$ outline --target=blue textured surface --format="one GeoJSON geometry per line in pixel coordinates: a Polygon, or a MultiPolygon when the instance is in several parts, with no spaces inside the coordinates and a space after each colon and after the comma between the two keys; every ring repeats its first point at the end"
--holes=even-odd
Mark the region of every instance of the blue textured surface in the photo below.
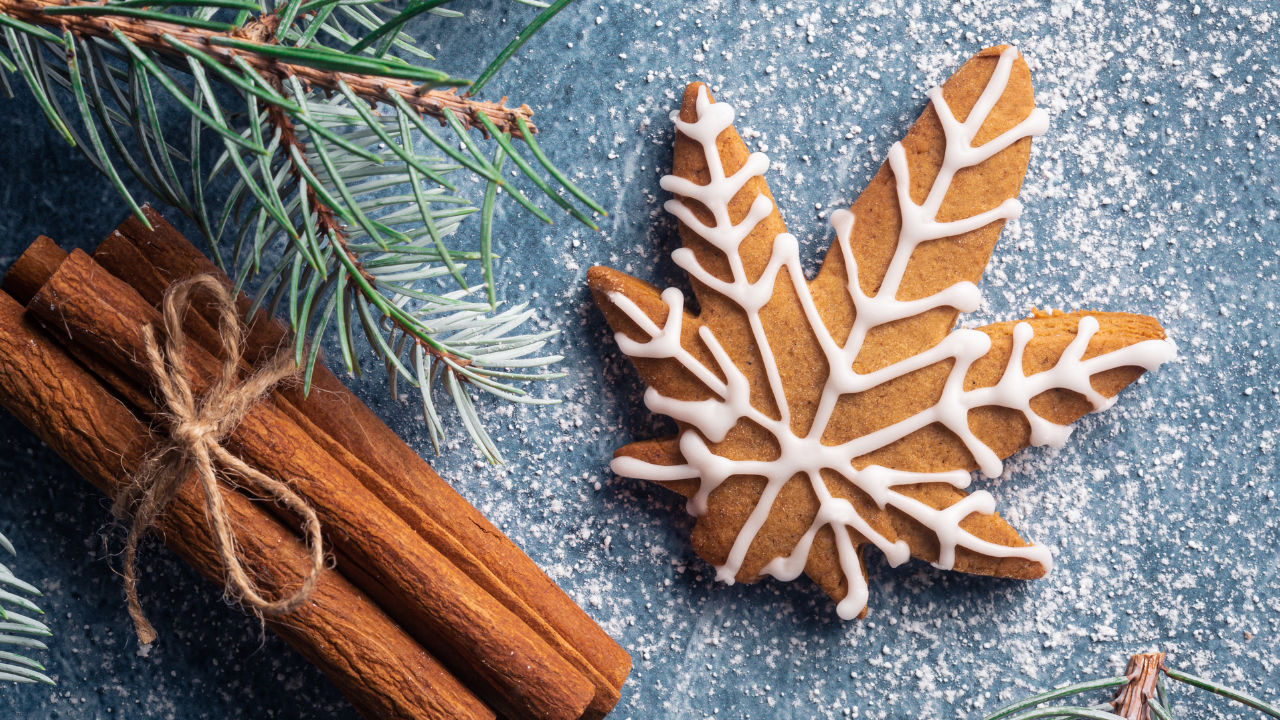
{"type": "MultiPolygon", "coordinates": [[[[509,210],[501,225],[502,279],[509,297],[535,294],[547,320],[562,328],[563,406],[493,417],[510,466],[490,470],[463,441],[433,464],[536,559],[633,654],[636,666],[614,717],[970,717],[1037,688],[1114,673],[1133,651],[1165,649],[1173,664],[1276,700],[1280,606],[1277,545],[1277,273],[1280,74],[1277,9],[1270,3],[959,3],[932,15],[916,3],[825,3],[587,4],[567,9],[490,88],[535,107],[545,148],[612,213],[599,237],[563,221],[550,228],[509,210]],[[632,368],[617,352],[583,285],[586,267],[606,263],[662,285],[685,283],[667,257],[677,242],[657,178],[670,167],[672,133],[666,115],[687,80],[704,79],[743,114],[738,124],[776,163],[768,178],[781,209],[814,266],[834,235],[822,217],[851,201],[924,105],[924,94],[978,48],[1015,42],[1031,60],[1039,104],[1052,113],[1051,131],[1034,144],[1023,219],[1007,228],[982,284],[986,306],[963,321],[976,324],[1022,316],[1033,306],[1137,311],[1160,317],[1180,346],[1180,360],[1128,390],[1114,410],[1083,420],[1065,450],[1034,449],[1015,457],[1000,480],[978,479],[1024,536],[1054,547],[1058,566],[1042,581],[1023,583],[943,573],[917,562],[892,570],[872,551],[870,615],[866,622],[839,622],[832,603],[807,581],[724,587],[688,547],[690,520],[673,494],[607,473],[613,448],[669,429],[644,409],[632,368]]],[[[149,658],[138,658],[117,578],[104,560],[99,531],[109,519],[103,499],[12,418],[0,417],[0,527],[20,548],[15,571],[42,586],[55,635],[44,658],[60,686],[0,688],[0,715],[24,718],[355,718],[326,680],[158,545],[146,551],[144,599],[163,640],[149,658]]],[[[21,89],[17,100],[1,103],[0,264],[6,266],[38,232],[90,249],[124,216],[123,202],[48,127],[21,89]]],[[[413,446],[426,453],[425,432],[410,406],[390,402],[378,381],[366,380],[356,388],[413,446]]],[[[470,4],[463,20],[499,42],[529,10],[519,6],[470,4]],[[482,19],[492,6],[515,20],[482,19]]],[[[1249,716],[1224,702],[1174,689],[1181,717],[1249,716]]],[[[451,32],[441,55],[460,73],[492,51],[451,32]]]]}

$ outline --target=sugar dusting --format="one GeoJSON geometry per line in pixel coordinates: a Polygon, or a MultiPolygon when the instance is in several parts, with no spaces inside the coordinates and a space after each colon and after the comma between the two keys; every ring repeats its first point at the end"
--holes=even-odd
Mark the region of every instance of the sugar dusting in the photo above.
{"type": "MultiPolygon", "coordinates": [[[[506,441],[525,449],[512,467],[490,471],[458,466],[452,477],[633,653],[637,666],[616,717],[971,717],[1037,689],[1119,671],[1130,653],[1157,648],[1170,652],[1170,662],[1276,700],[1276,689],[1260,681],[1279,668],[1280,581],[1272,557],[1277,535],[1274,465],[1277,420],[1276,291],[1280,79],[1273,8],[1159,3],[1134,7],[1081,3],[958,3],[934,15],[921,5],[809,3],[711,4],[695,10],[582,6],[601,21],[563,35],[579,47],[610,48],[590,67],[604,91],[565,107],[539,108],[547,145],[586,153],[581,183],[611,208],[605,238],[541,230],[543,255],[556,266],[517,281],[542,290],[549,317],[565,330],[564,406],[513,414],[506,441]],[[665,119],[688,81],[701,79],[740,110],[739,129],[752,148],[771,154],[771,187],[811,269],[831,242],[830,212],[848,205],[925,105],[925,94],[979,48],[1003,42],[1017,43],[1031,64],[1039,104],[1052,114],[1050,132],[1036,141],[1021,197],[1027,212],[1007,228],[983,279],[984,306],[964,319],[970,326],[1025,316],[1032,307],[1139,311],[1158,316],[1185,351],[1182,360],[1131,388],[1106,420],[1086,418],[1065,450],[1033,449],[1012,458],[999,480],[974,482],[1000,495],[1006,516],[1025,536],[1055,547],[1056,574],[1031,583],[947,575],[916,562],[893,571],[871,550],[869,621],[834,622],[828,598],[799,585],[712,586],[714,572],[691,553],[680,497],[608,474],[606,463],[616,445],[671,430],[642,407],[640,387],[580,284],[590,264],[610,264],[661,286],[687,284],[665,257],[678,242],[657,179],[669,170],[671,132],[665,119]]],[[[1174,690],[1184,713],[1236,717],[1245,713],[1174,690]]],[[[541,57],[521,66],[523,79],[549,72],[548,87],[570,80],[587,65],[549,71],[541,57]]]]}
{"type": "MultiPolygon", "coordinates": [[[[570,375],[548,390],[566,401],[551,409],[496,408],[489,423],[512,464],[492,469],[473,456],[456,424],[454,449],[433,463],[633,654],[635,669],[613,718],[970,718],[1038,689],[1119,671],[1130,653],[1159,648],[1181,667],[1277,701],[1273,678],[1280,667],[1279,481],[1275,479],[1276,436],[1280,429],[1276,302],[1280,199],[1280,18],[1272,4],[1031,2],[1020,3],[892,4],[706,2],[702,7],[575,3],[504,71],[512,97],[538,106],[542,145],[611,211],[602,237],[563,222],[549,229],[512,213],[498,242],[509,296],[530,296],[564,332],[558,346],[570,375]],[[946,574],[914,562],[893,570],[870,551],[870,616],[866,622],[839,622],[827,597],[804,583],[713,586],[713,572],[690,551],[683,499],[607,472],[614,447],[671,430],[642,406],[641,387],[585,293],[585,271],[604,263],[658,284],[684,286],[683,272],[665,260],[678,242],[657,180],[670,169],[672,136],[666,118],[687,81],[701,79],[745,113],[738,130],[774,160],[770,185],[811,269],[831,243],[830,212],[847,206],[925,105],[924,94],[982,46],[1014,42],[1031,62],[1038,103],[1052,115],[1049,133],[1036,141],[1022,195],[1025,214],[1007,228],[981,283],[986,305],[964,318],[970,325],[1023,317],[1031,307],[1139,311],[1158,316],[1181,345],[1183,359],[1130,389],[1105,419],[1084,418],[1066,449],[1033,449],[1011,458],[999,480],[974,482],[999,496],[1006,518],[1027,537],[1055,547],[1054,575],[1028,583],[946,574]]],[[[63,717],[89,717],[183,683],[158,671],[139,677],[100,658],[122,652],[97,621],[79,634],[56,631],[76,661],[58,669],[69,685],[103,667],[103,703],[50,697],[63,717]]],[[[431,450],[413,407],[389,402],[373,365],[359,392],[426,457],[431,450]]],[[[231,706],[263,707],[263,687],[245,682],[238,660],[208,677],[231,706]]],[[[1173,689],[1180,717],[1255,717],[1251,712],[1173,689]]],[[[69,516],[56,537],[75,538],[103,512],[86,490],[69,516]]],[[[195,617],[220,613],[214,593],[169,558],[175,586],[202,590],[195,617]]],[[[282,660],[282,642],[255,658],[256,628],[233,623],[247,664],[282,660]]],[[[80,626],[81,601],[45,586],[62,621],[80,626]]],[[[305,696],[296,717],[351,717],[350,710],[305,696]]],[[[305,668],[287,678],[305,694],[323,682],[305,668]]],[[[204,635],[177,604],[168,626],[204,635]]],[[[143,716],[181,715],[178,707],[155,701],[143,716]]],[[[160,654],[173,663],[187,635],[160,654]]],[[[98,586],[113,580],[97,558],[98,586]]],[[[494,38],[508,39],[510,25],[494,25],[494,38]]]]}

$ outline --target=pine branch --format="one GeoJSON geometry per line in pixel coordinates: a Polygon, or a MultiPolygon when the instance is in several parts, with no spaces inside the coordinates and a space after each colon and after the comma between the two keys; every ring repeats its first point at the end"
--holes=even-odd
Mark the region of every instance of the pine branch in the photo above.
{"type": "MultiPolygon", "coordinates": [[[[34,650],[48,650],[47,646],[35,638],[52,636],[49,627],[23,613],[5,608],[6,603],[29,613],[44,614],[39,607],[26,598],[11,591],[18,591],[28,595],[42,596],[37,588],[17,578],[11,570],[0,563],[0,647],[6,646],[34,650]]],[[[52,686],[57,684],[44,673],[45,666],[23,655],[8,651],[0,650],[0,680],[24,684],[41,683],[52,686]]],[[[11,543],[4,535],[0,533],[0,547],[16,557],[16,551],[11,543]]]]}
{"type": "MultiPolygon", "coordinates": [[[[305,185],[305,176],[314,172],[302,157],[306,147],[297,137],[296,128],[288,116],[278,108],[273,107],[268,110],[268,122],[280,132],[281,144],[286,150],[290,173],[294,178],[295,182],[306,188],[306,201],[316,220],[317,230],[328,237],[346,257],[351,266],[359,273],[365,283],[354,289],[368,302],[374,302],[372,291],[366,292],[365,288],[376,284],[377,278],[362,266],[358,255],[350,250],[346,234],[330,208],[320,201],[313,188],[305,185]]],[[[420,346],[422,351],[439,360],[464,368],[472,364],[471,359],[461,357],[414,337],[414,343],[420,346]]],[[[392,318],[392,324],[407,337],[413,330],[398,318],[392,318]]],[[[455,268],[447,251],[441,250],[441,259],[455,268]]],[[[310,375],[308,371],[306,381],[309,387],[310,375]]],[[[426,224],[432,225],[429,216],[426,224]]]]}
{"type": "MultiPolygon", "coordinates": [[[[501,172],[507,158],[537,191],[581,223],[596,228],[588,212],[605,213],[549,161],[535,141],[530,109],[460,97],[455,89],[470,82],[406,61],[390,52],[431,60],[401,29],[413,14],[458,15],[429,0],[396,13],[378,3],[290,0],[274,7],[245,0],[122,0],[99,5],[73,0],[0,0],[1,66],[21,76],[52,125],[110,179],[144,224],[149,220],[122,181],[116,158],[151,192],[189,217],[205,235],[214,259],[241,286],[257,285],[253,305],[287,317],[295,333],[295,353],[309,383],[323,338],[334,335],[347,371],[362,374],[356,324],[387,371],[393,396],[402,381],[418,389],[433,446],[439,451],[445,432],[432,393],[438,387],[448,396],[469,434],[490,461],[502,462],[496,446],[483,427],[470,390],[529,405],[557,401],[531,397],[521,384],[561,375],[537,370],[561,359],[538,354],[555,331],[519,332],[534,313],[523,305],[499,311],[492,239],[496,204],[503,195],[549,224],[553,219],[501,172]],[[181,152],[165,134],[158,103],[168,99],[190,115],[189,146],[181,152]],[[462,171],[482,181],[486,190],[480,207],[461,195],[450,175],[462,171]],[[474,249],[449,246],[467,214],[481,213],[474,249]],[[205,198],[206,186],[226,173],[236,180],[217,209],[205,198]],[[67,114],[58,98],[61,90],[69,91],[78,117],[67,114]],[[480,284],[468,282],[466,262],[480,261],[480,284]],[[211,166],[201,156],[211,141],[223,149],[211,166]],[[519,137],[547,178],[511,142],[519,137]],[[497,145],[491,158],[479,143],[487,139],[497,145]],[[449,277],[457,290],[437,289],[449,277]],[[483,288],[483,301],[468,299],[483,288]]],[[[537,17],[518,39],[522,42],[566,3],[559,2],[537,17]]],[[[486,80],[512,54],[505,51],[485,72],[486,80]]]]}
{"type": "Polygon", "coordinates": [[[1280,718],[1280,708],[1246,693],[1167,667],[1164,652],[1136,654],[1130,658],[1124,675],[1067,686],[1033,696],[1006,706],[986,716],[983,720],[1029,720],[1042,717],[1088,717],[1103,720],[1169,720],[1175,716],[1164,677],[1222,696],[1275,718],[1280,718]],[[1076,705],[1036,706],[1091,691],[1117,687],[1112,700],[1087,707],[1076,705]]]}
{"type": "Polygon", "coordinates": [[[263,20],[253,20],[238,28],[227,23],[202,28],[174,21],[177,16],[153,13],[139,17],[119,14],[134,11],[130,3],[104,5],[76,0],[0,0],[0,14],[37,26],[69,30],[79,38],[96,37],[110,40],[117,31],[143,50],[158,52],[181,62],[186,54],[169,37],[200,51],[230,70],[237,66],[232,58],[239,57],[261,75],[282,78],[296,76],[307,86],[336,92],[344,82],[367,103],[383,102],[397,106],[396,97],[420,113],[437,119],[444,126],[446,107],[458,117],[467,129],[478,128],[488,137],[478,117],[481,113],[502,131],[523,139],[523,131],[516,119],[523,119],[533,133],[538,131],[531,121],[532,111],[526,104],[516,108],[505,107],[505,98],[497,103],[481,101],[458,95],[455,90],[424,89],[412,80],[446,84],[471,84],[437,71],[424,72],[419,68],[389,61],[374,61],[334,52],[296,50],[267,43],[279,27],[279,18],[271,14],[263,20]],[[394,77],[396,73],[413,77],[394,77]]]}

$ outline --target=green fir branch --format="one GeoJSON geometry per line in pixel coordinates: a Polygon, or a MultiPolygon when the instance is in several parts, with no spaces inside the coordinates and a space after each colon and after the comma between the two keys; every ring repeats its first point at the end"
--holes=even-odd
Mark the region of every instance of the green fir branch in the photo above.
{"type": "MultiPolygon", "coordinates": [[[[52,636],[51,628],[32,617],[6,607],[6,603],[35,614],[44,615],[43,611],[23,595],[42,596],[41,592],[34,586],[20,579],[4,564],[0,564],[0,648],[5,646],[30,650],[48,650],[47,645],[35,638],[52,636]]],[[[45,666],[23,654],[0,649],[0,680],[23,684],[41,683],[52,686],[57,684],[44,673],[45,666]]],[[[16,550],[10,541],[0,532],[0,546],[11,555],[16,556],[16,550]]]]}
{"type": "MultiPolygon", "coordinates": [[[[1132,690],[1142,686],[1148,679],[1134,672],[1133,677],[1120,676],[1084,682],[1040,693],[1003,707],[986,716],[982,720],[1031,720],[1035,718],[1062,717],[1077,717],[1127,720],[1111,711],[1113,702],[1105,702],[1090,707],[1064,706],[1036,707],[1049,702],[1095,690],[1114,688],[1132,690]]],[[[1165,666],[1162,655],[1158,668],[1151,671],[1156,673],[1155,694],[1145,699],[1145,706],[1155,720],[1171,720],[1175,717],[1168,689],[1164,681],[1165,676],[1185,684],[1229,699],[1274,718],[1280,718],[1280,708],[1250,694],[1165,666]]]]}
{"type": "Polygon", "coordinates": [[[1171,678],[1187,684],[1230,699],[1234,701],[1255,709],[1274,718],[1280,718],[1280,708],[1243,692],[1173,669],[1166,669],[1165,673],[1171,678]]]}
{"type": "Polygon", "coordinates": [[[1031,708],[1043,703],[1094,690],[1116,687],[1128,683],[1128,679],[1125,675],[1109,678],[1085,682],[1067,686],[1044,692],[1027,698],[1005,707],[987,716],[982,720],[1000,720],[1027,708],[1031,708]]]}
{"type": "MultiPolygon", "coordinates": [[[[412,0],[399,7],[386,0],[287,0],[261,6],[251,0],[0,0],[0,79],[20,78],[54,128],[104,174],[142,222],[150,224],[123,179],[128,176],[191,220],[204,234],[214,261],[253,294],[252,309],[265,308],[288,319],[308,390],[323,341],[333,338],[346,371],[362,374],[361,355],[371,352],[388,374],[393,396],[401,381],[415,389],[436,452],[446,441],[439,400],[446,397],[482,454],[493,463],[503,461],[475,403],[481,393],[524,405],[556,402],[531,393],[526,383],[562,376],[545,369],[562,358],[544,351],[555,330],[524,331],[536,313],[524,304],[502,309],[498,300],[493,243],[497,206],[504,196],[547,224],[554,220],[541,206],[550,203],[590,229],[604,209],[573,184],[535,142],[530,109],[472,99],[527,40],[572,1],[518,0],[542,10],[473,82],[422,63],[433,59],[405,29],[433,14],[432,30],[456,16],[444,0],[412,0]],[[176,105],[188,113],[189,127],[166,138],[162,109],[176,105]],[[482,184],[479,198],[460,192],[459,176],[471,175],[482,184]],[[467,96],[446,88],[471,86],[467,96]]],[[[0,655],[0,678],[15,673],[0,655]]]]}

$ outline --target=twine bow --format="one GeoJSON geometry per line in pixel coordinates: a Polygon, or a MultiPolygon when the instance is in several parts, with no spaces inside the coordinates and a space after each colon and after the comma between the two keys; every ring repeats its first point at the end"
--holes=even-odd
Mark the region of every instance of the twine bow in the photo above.
{"type": "Polygon", "coordinates": [[[137,594],[136,555],[138,542],[194,474],[200,482],[213,542],[226,573],[226,593],[259,614],[286,614],[303,604],[314,588],[325,563],[319,520],[312,508],[284,482],[264,475],[223,448],[221,442],[276,383],[296,375],[298,369],[290,351],[282,351],[242,382],[237,383],[244,331],[232,295],[212,275],[200,275],[170,286],[161,304],[167,340],[163,352],[150,325],[143,328],[147,360],[163,404],[158,418],[167,426],[169,439],[147,457],[112,509],[118,517],[132,517],[124,554],[124,580],[130,614],[142,645],[153,643],[157,635],[143,613],[137,594]],[[278,600],[264,599],[243,566],[218,483],[219,470],[224,477],[234,475],[246,481],[258,494],[276,501],[300,518],[309,549],[310,571],[295,594],[278,600]],[[220,315],[218,332],[225,355],[220,378],[202,398],[194,397],[188,376],[183,318],[193,292],[201,289],[211,295],[220,315]]]}

